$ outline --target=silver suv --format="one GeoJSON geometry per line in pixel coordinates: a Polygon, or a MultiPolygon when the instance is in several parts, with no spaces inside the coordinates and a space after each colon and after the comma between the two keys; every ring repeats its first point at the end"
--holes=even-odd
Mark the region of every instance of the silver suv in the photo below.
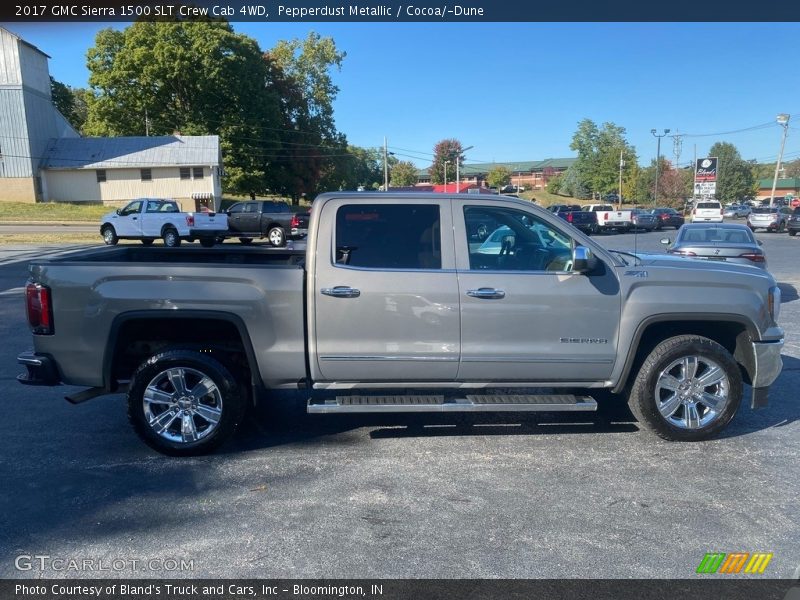
{"type": "Polygon", "coordinates": [[[756,207],[748,216],[747,223],[751,230],[755,230],[761,228],[771,231],[783,232],[786,230],[788,222],[791,216],[791,208],[784,206],[778,206],[768,207],[756,207]]]}

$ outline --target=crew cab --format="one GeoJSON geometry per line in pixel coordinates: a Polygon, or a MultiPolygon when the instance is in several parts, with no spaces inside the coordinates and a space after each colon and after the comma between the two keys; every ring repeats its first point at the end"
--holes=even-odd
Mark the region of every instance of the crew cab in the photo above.
{"type": "Polygon", "coordinates": [[[124,208],[105,214],[101,219],[100,233],[106,245],[116,245],[120,239],[137,239],[147,246],[151,245],[156,239],[161,238],[167,247],[178,247],[183,239],[192,242],[197,238],[204,247],[212,247],[218,238],[227,234],[228,222],[226,215],[212,212],[181,212],[179,205],[174,200],[155,198],[139,198],[128,203],[124,208]]]}
{"type": "Polygon", "coordinates": [[[633,228],[633,215],[631,210],[615,210],[614,205],[604,204],[591,204],[580,207],[582,211],[596,212],[598,230],[616,230],[626,232],[633,228]]]}
{"type": "Polygon", "coordinates": [[[287,240],[304,239],[307,233],[309,213],[294,213],[287,204],[277,201],[248,201],[234,204],[225,212],[228,216],[229,236],[238,238],[241,243],[248,244],[255,239],[266,238],[272,246],[281,247],[285,245],[287,240]]]}
{"type": "Polygon", "coordinates": [[[114,392],[126,392],[130,422],[142,440],[162,453],[188,455],[210,451],[237,430],[251,402],[270,401],[272,390],[291,389],[306,392],[308,413],[511,411],[593,411],[599,401],[627,401],[642,426],[668,440],[703,441],[721,432],[737,412],[747,382],[751,387],[751,407],[766,406],[769,387],[781,372],[780,290],[770,273],[751,267],[609,251],[558,217],[525,201],[454,194],[323,193],[314,203],[306,249],[214,248],[101,248],[32,262],[25,296],[34,349],[17,357],[26,370],[17,379],[27,385],[67,384],[87,388],[67,394],[73,404],[114,392]],[[497,227],[483,242],[469,229],[476,222],[497,227]],[[491,250],[486,243],[497,232],[499,240],[491,250]]]}

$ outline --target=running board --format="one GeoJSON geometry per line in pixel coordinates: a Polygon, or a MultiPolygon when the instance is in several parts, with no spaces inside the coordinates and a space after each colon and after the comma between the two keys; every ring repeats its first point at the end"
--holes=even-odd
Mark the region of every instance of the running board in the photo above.
{"type": "Polygon", "coordinates": [[[551,412],[570,411],[597,411],[597,403],[593,398],[586,396],[563,395],[468,395],[463,398],[448,398],[443,395],[373,396],[338,396],[334,399],[308,401],[307,412],[313,414],[336,413],[378,413],[411,412],[528,412],[543,411],[551,412]]]}

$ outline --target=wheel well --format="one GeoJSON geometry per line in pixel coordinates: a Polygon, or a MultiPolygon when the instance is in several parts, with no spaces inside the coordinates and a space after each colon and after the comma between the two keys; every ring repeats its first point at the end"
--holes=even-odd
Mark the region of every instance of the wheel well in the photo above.
{"type": "Polygon", "coordinates": [[[274,222],[269,224],[268,224],[265,230],[265,233],[268,233],[271,229],[276,227],[282,229],[283,231],[284,227],[280,223],[274,222]]]}
{"type": "Polygon", "coordinates": [[[242,381],[247,382],[251,380],[248,353],[239,330],[233,323],[223,319],[205,318],[182,319],[178,318],[134,318],[124,321],[118,328],[108,350],[110,358],[106,370],[107,380],[113,388],[116,381],[127,381],[137,367],[149,357],[166,349],[178,347],[211,353],[235,374],[242,381]]]}
{"type": "Polygon", "coordinates": [[[109,227],[113,230],[115,231],[115,229],[113,225],[110,223],[106,222],[102,224],[100,229],[101,233],[105,228],[109,227]]]}
{"type": "Polygon", "coordinates": [[[175,230],[177,234],[177,229],[173,224],[169,223],[168,223],[163,226],[162,225],[161,234],[162,238],[166,232],[170,229],[175,230]]]}
{"type": "Polygon", "coordinates": [[[755,360],[751,343],[752,337],[745,324],[734,321],[721,321],[669,320],[652,323],[646,326],[638,337],[635,355],[628,365],[615,391],[620,391],[625,387],[629,387],[646,358],[658,344],[666,339],[680,335],[696,335],[705,337],[718,343],[730,352],[739,365],[744,381],[749,384],[753,373],[755,360]]]}

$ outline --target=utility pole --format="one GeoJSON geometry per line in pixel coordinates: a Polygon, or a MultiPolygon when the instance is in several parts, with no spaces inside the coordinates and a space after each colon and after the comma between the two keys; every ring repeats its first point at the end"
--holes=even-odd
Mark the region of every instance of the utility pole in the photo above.
{"type": "Polygon", "coordinates": [[[444,162],[444,193],[447,193],[447,165],[448,165],[450,161],[446,160],[444,162]]]}
{"type": "Polygon", "coordinates": [[[651,132],[652,135],[657,138],[657,158],[656,163],[655,182],[654,197],[653,201],[654,207],[658,202],[657,197],[659,176],[660,160],[660,148],[661,138],[667,135],[670,131],[670,129],[664,129],[662,134],[657,134],[657,129],[652,129],[651,132]]]}
{"type": "Polygon", "coordinates": [[[783,156],[788,131],[790,116],[791,115],[783,113],[776,116],[777,123],[783,127],[783,132],[780,150],[775,170],[769,206],[773,207],[778,176],[783,156]]]}
{"type": "Polygon", "coordinates": [[[696,200],[697,178],[697,155],[696,144],[694,144],[693,172],[694,173],[693,178],[693,183],[692,198],[694,202],[696,200]]]}
{"type": "Polygon", "coordinates": [[[673,153],[675,157],[675,169],[678,169],[680,165],[680,157],[682,149],[682,135],[677,133],[671,137],[673,137],[673,153]]]}
{"type": "Polygon", "coordinates": [[[460,193],[460,163],[463,158],[464,152],[475,147],[470,145],[469,147],[461,149],[459,153],[455,156],[456,164],[456,193],[460,193]]]}
{"type": "Polygon", "coordinates": [[[622,188],[623,170],[625,163],[623,156],[623,149],[620,150],[619,171],[619,182],[618,197],[617,210],[621,210],[622,196],[622,188]]]}
{"type": "Polygon", "coordinates": [[[384,192],[388,192],[389,188],[388,173],[388,156],[387,139],[384,135],[383,155],[384,169],[384,192]]]}

